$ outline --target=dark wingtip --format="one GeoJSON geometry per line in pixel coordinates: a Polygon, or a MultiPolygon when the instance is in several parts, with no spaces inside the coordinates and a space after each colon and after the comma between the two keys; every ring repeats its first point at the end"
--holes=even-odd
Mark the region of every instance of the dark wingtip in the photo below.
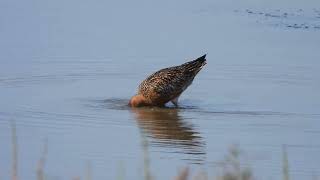
{"type": "Polygon", "coordinates": [[[197,74],[201,69],[205,64],[206,66],[206,59],[205,59],[207,54],[204,54],[204,55],[192,61],[190,61],[181,65],[182,67],[183,65],[183,68],[187,69],[188,72],[193,72],[191,73],[197,74]]]}
{"type": "Polygon", "coordinates": [[[207,54],[204,54],[204,55],[196,59],[199,60],[207,60],[205,59],[207,54]]]}
{"type": "Polygon", "coordinates": [[[196,59],[196,61],[198,61],[205,62],[206,60],[206,55],[208,54],[204,54],[204,55],[196,59]]]}

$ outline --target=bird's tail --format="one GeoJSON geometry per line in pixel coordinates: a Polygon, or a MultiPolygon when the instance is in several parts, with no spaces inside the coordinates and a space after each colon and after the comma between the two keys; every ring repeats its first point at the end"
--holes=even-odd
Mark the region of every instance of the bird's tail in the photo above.
{"type": "Polygon", "coordinates": [[[206,63],[206,54],[200,57],[195,60],[188,62],[182,65],[182,67],[183,65],[185,70],[186,68],[186,71],[197,74],[202,68],[206,63]]]}

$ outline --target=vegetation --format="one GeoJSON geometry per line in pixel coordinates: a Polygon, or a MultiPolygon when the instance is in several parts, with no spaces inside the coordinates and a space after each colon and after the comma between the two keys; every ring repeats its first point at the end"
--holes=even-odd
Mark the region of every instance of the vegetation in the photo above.
{"type": "MultiPolygon", "coordinates": [[[[192,176],[189,168],[183,168],[177,175],[173,180],[210,180],[251,180],[255,179],[250,167],[245,167],[241,164],[239,159],[241,152],[237,146],[231,146],[229,152],[223,160],[219,163],[220,173],[214,177],[208,177],[207,172],[201,172],[197,174],[192,176]]],[[[11,126],[12,132],[12,161],[11,180],[19,180],[18,173],[18,147],[16,131],[16,127],[13,121],[11,126]]],[[[48,141],[46,140],[44,144],[43,151],[37,164],[36,169],[36,180],[46,180],[44,169],[46,162],[46,158],[48,150],[48,141]]],[[[152,180],[156,179],[152,174],[150,166],[150,161],[148,153],[147,144],[148,143],[145,137],[142,137],[142,143],[144,151],[144,180],[152,180]]],[[[283,180],[290,180],[289,173],[289,167],[287,151],[285,146],[283,146],[283,180]]],[[[87,165],[84,180],[92,180],[92,172],[91,163],[87,161],[87,165]]],[[[118,177],[119,180],[123,180],[124,178],[123,171],[121,171],[118,177]]],[[[83,179],[79,176],[72,179],[74,180],[79,180],[83,179]]],[[[319,179],[315,177],[314,179],[319,179]]]]}

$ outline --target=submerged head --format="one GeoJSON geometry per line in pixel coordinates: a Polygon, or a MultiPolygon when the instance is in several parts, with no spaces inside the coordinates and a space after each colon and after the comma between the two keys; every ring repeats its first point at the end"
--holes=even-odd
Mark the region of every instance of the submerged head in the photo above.
{"type": "Polygon", "coordinates": [[[145,98],[141,95],[139,94],[134,96],[130,99],[130,100],[128,104],[129,106],[134,107],[139,107],[147,105],[146,102],[145,98]]]}

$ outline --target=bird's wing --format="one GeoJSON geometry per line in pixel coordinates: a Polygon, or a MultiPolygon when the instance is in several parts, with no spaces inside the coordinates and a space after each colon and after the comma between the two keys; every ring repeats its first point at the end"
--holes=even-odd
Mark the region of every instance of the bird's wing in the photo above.
{"type": "Polygon", "coordinates": [[[171,100],[182,93],[188,86],[192,81],[193,78],[191,77],[180,68],[178,67],[173,67],[169,68],[163,69],[151,75],[145,80],[142,82],[139,88],[139,92],[145,96],[146,98],[150,98],[157,99],[160,101],[166,101],[166,102],[171,100]],[[157,97],[150,97],[148,96],[153,95],[157,97]]]}

